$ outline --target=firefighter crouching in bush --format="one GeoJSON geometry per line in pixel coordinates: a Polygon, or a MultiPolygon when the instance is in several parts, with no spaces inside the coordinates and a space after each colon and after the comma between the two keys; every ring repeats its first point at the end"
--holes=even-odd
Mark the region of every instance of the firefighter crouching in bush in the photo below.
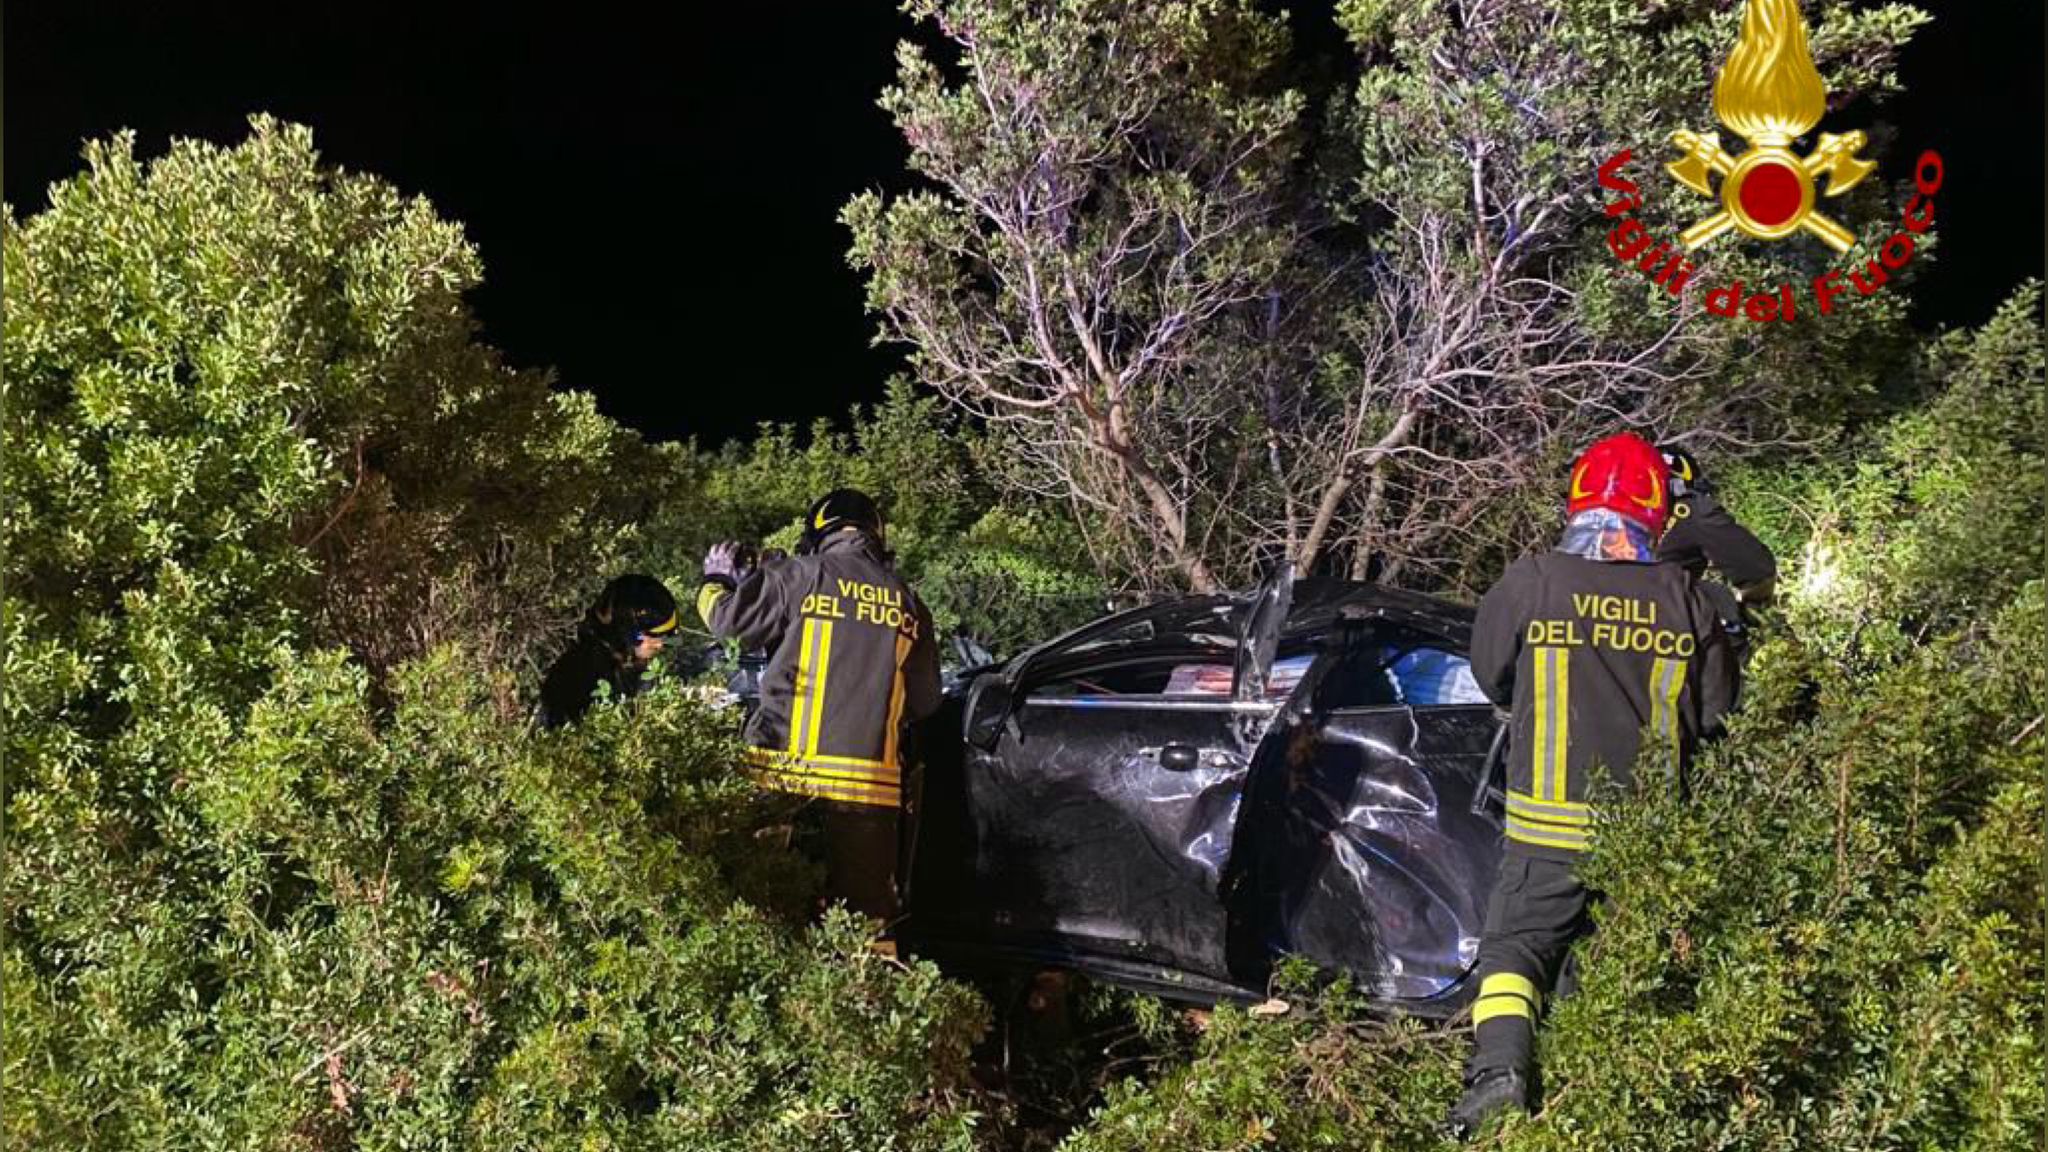
{"type": "Polygon", "coordinates": [[[574,641],[550,666],[543,679],[538,722],[551,729],[581,719],[593,702],[598,684],[607,684],[615,698],[634,695],[643,689],[643,673],[679,625],[676,602],[666,587],[651,576],[625,573],[609,582],[581,621],[574,641]]]}
{"type": "Polygon", "coordinates": [[[1536,1096],[1533,1033],[1572,943],[1589,929],[1588,907],[1599,896],[1580,885],[1572,864],[1589,845],[1594,826],[1587,793],[1597,770],[1620,791],[1629,789],[1641,739],[1665,743],[1682,774],[1698,739],[1718,728],[1734,691],[1733,659],[1713,601],[1684,566],[1657,561],[1656,546],[1673,506],[1667,466],[1655,448],[1637,436],[1619,435],[1594,444],[1572,469],[1567,526],[1557,549],[1518,560],[1481,601],[1473,631],[1470,668],[1481,691],[1511,713],[1506,816],[1508,841],[1488,910],[1478,960],[1479,990],[1472,1009],[1476,1033],[1463,1097],[1451,1115],[1453,1129],[1468,1137],[1502,1107],[1529,1111],[1536,1096]]]}
{"type": "Polygon", "coordinates": [[[797,556],[741,572],[736,544],[719,544],[707,555],[697,607],[714,636],[769,653],[760,681],[760,699],[745,731],[747,760],[765,786],[814,798],[806,810],[805,848],[825,864],[828,896],[887,923],[897,918],[896,870],[902,773],[901,742],[906,725],[932,713],[941,701],[937,651],[930,614],[891,566],[884,550],[882,520],[872,500],[858,491],[835,490],[811,505],[797,556]]]}

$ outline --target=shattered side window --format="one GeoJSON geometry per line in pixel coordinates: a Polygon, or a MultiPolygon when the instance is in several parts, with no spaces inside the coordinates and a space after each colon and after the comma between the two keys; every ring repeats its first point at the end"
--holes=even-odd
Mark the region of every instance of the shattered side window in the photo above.
{"type": "Polygon", "coordinates": [[[1086,697],[1101,698],[1132,696],[1157,696],[1167,692],[1176,668],[1173,663],[1147,661],[1089,669],[1063,676],[1032,687],[1029,694],[1033,699],[1086,697]]]}
{"type": "MultiPolygon", "coordinates": [[[[1164,694],[1210,696],[1227,698],[1232,695],[1234,670],[1230,664],[1182,664],[1175,668],[1164,694]]],[[[1269,699],[1281,700],[1289,696],[1307,671],[1313,659],[1312,653],[1274,661],[1265,696],[1269,699]]]]}
{"type": "MultiPolygon", "coordinates": [[[[1034,699],[1069,698],[1170,697],[1228,700],[1233,692],[1233,665],[1206,661],[1193,662],[1182,660],[1147,660],[1100,667],[1070,674],[1032,688],[1031,695],[1034,699]]],[[[1276,661],[1267,692],[1267,699],[1284,699],[1300,681],[1312,661],[1312,654],[1276,661]]]]}
{"type": "Polygon", "coordinates": [[[1343,657],[1322,685],[1318,703],[1322,708],[1420,707],[1449,706],[1487,703],[1472,677],[1466,656],[1433,644],[1410,642],[1372,646],[1343,657]]]}
{"type": "Polygon", "coordinates": [[[1479,704],[1488,703],[1471,675],[1468,659],[1461,655],[1433,647],[1415,647],[1395,654],[1388,668],[1401,702],[1414,707],[1479,704]]]}

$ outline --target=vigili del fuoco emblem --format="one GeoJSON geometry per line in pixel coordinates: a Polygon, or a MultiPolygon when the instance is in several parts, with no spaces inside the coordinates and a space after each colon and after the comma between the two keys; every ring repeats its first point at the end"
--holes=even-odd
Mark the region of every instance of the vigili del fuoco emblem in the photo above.
{"type": "Polygon", "coordinates": [[[1813,129],[1824,116],[1826,93],[1808,44],[1807,30],[1796,0],[1749,0],[1737,44],[1715,83],[1713,109],[1721,124],[1750,144],[1740,156],[1729,156],[1714,137],[1680,129],[1670,139],[1685,155],[1665,167],[1678,181],[1705,196],[1717,196],[1711,178],[1718,177],[1721,209],[1681,232],[1680,241],[1687,250],[1697,249],[1732,228],[1759,240],[1777,240],[1805,230],[1839,252],[1846,252],[1856,239],[1849,230],[1816,209],[1817,185],[1824,180],[1826,198],[1841,195],[1864,180],[1876,166],[1858,155],[1867,142],[1864,132],[1823,133],[1814,148],[1803,157],[1792,149],[1793,142],[1813,129]]]}

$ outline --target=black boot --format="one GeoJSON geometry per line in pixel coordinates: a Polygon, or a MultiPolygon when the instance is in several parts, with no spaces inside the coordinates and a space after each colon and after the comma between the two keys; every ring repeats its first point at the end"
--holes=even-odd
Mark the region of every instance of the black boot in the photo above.
{"type": "Polygon", "coordinates": [[[1468,1140],[1477,1135],[1488,1119],[1505,1108],[1511,1107],[1525,1114],[1530,1111],[1531,1098],[1529,1076],[1518,1069],[1490,1069],[1476,1073],[1466,1086],[1463,1096],[1450,1115],[1449,1121],[1452,1134],[1460,1140],[1468,1140]]]}

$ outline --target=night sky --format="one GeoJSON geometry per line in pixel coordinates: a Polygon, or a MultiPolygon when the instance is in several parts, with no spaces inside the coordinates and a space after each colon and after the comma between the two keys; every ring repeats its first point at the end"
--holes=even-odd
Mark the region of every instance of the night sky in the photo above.
{"type": "MultiPolygon", "coordinates": [[[[78,171],[81,141],[132,127],[146,156],[160,153],[173,135],[236,142],[257,110],[309,125],[327,162],[379,174],[463,223],[484,257],[487,283],[474,297],[488,339],[521,365],[556,367],[563,385],[595,392],[605,412],[653,437],[721,441],[765,420],[808,421],[877,395],[902,352],[875,347],[836,211],[862,188],[905,189],[904,147],[874,100],[893,74],[893,44],[915,30],[886,0],[623,7],[415,4],[380,12],[375,4],[135,5],[49,0],[8,6],[5,31],[5,196],[21,215],[41,208],[49,183],[78,171]]],[[[1939,17],[1906,54],[1907,96],[1891,111],[1900,139],[1884,157],[1887,176],[1903,176],[1922,147],[1940,148],[1949,172],[1939,200],[1943,255],[1921,284],[1917,317],[1924,325],[1976,323],[2043,262],[2044,19],[2040,4],[1919,0],[1939,17]]],[[[1305,52],[1343,58],[1325,4],[1295,5],[1305,52]]]]}

